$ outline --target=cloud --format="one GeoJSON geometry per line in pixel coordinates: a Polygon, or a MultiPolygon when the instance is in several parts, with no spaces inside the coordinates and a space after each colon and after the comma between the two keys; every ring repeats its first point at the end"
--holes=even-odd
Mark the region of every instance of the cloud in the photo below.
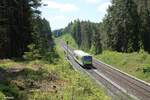
{"type": "Polygon", "coordinates": [[[41,7],[40,9],[42,12],[42,16],[46,18],[50,23],[52,31],[53,30],[63,28],[68,25],[68,23],[78,18],[81,20],[89,20],[94,22],[98,22],[102,21],[102,20],[104,16],[107,12],[106,11],[108,7],[108,5],[110,5],[111,0],[42,0],[42,1],[44,4],[48,4],[48,6],[41,7]],[[67,12],[72,12],[70,13],[65,13],[67,12]],[[78,12],[75,12],[76,11],[78,12]]]}
{"type": "Polygon", "coordinates": [[[88,3],[91,4],[95,4],[99,3],[99,0],[85,0],[87,4],[88,3]]]}
{"type": "Polygon", "coordinates": [[[53,19],[55,21],[62,21],[66,20],[66,17],[62,15],[57,15],[59,16],[54,16],[53,19]]]}
{"type": "Polygon", "coordinates": [[[86,3],[90,4],[94,4],[99,5],[97,4],[103,3],[110,2],[110,0],[80,0],[83,1],[86,3]]]}
{"type": "Polygon", "coordinates": [[[43,0],[43,4],[44,3],[49,5],[47,7],[51,9],[55,9],[60,11],[61,12],[73,12],[78,10],[79,9],[76,5],[69,3],[61,3],[51,0],[43,0]]]}
{"type": "Polygon", "coordinates": [[[110,2],[106,2],[101,4],[98,6],[98,11],[102,13],[106,13],[108,8],[111,4],[110,2]]]}
{"type": "Polygon", "coordinates": [[[49,21],[51,25],[51,29],[53,30],[63,28],[67,25],[70,21],[68,17],[63,15],[53,15],[55,16],[51,16],[47,17],[48,22],[49,21]]]}

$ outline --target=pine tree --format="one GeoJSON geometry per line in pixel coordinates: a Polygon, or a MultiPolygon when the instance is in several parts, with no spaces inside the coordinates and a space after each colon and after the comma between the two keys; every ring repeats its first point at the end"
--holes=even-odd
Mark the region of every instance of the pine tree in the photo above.
{"type": "Polygon", "coordinates": [[[109,8],[107,18],[105,20],[105,25],[107,29],[106,30],[108,34],[108,46],[109,46],[113,49],[111,50],[116,50],[120,52],[129,52],[138,51],[140,49],[139,36],[139,30],[140,24],[139,26],[140,20],[137,12],[137,8],[135,4],[132,0],[113,0],[112,2],[112,6],[109,8]]]}
{"type": "MultiPolygon", "coordinates": [[[[144,50],[150,52],[150,44],[149,46],[150,42],[150,2],[148,0],[144,0],[140,3],[142,4],[144,4],[139,7],[140,8],[141,8],[139,12],[139,14],[141,18],[142,22],[141,20],[142,24],[141,31],[142,37],[141,35],[142,38],[144,50]]],[[[138,5],[140,5],[139,3],[138,5]]]]}
{"type": "Polygon", "coordinates": [[[92,32],[93,30],[92,34],[93,33],[92,42],[91,51],[94,53],[92,54],[97,54],[102,53],[102,46],[101,41],[102,43],[101,38],[101,34],[99,29],[99,25],[93,25],[92,30],[93,28],[92,32]]]}

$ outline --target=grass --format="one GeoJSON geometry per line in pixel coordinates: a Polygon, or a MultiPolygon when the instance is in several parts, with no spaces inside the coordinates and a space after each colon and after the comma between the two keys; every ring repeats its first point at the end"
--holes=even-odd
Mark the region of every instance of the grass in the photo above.
{"type": "Polygon", "coordinates": [[[97,55],[95,56],[96,58],[101,60],[102,61],[115,67],[125,72],[138,78],[148,82],[150,83],[150,70],[149,72],[150,64],[150,55],[147,53],[142,51],[138,53],[137,52],[131,53],[121,53],[110,51],[104,51],[101,55],[97,55]],[[144,73],[144,69],[147,69],[146,73],[145,71],[144,73]]]}
{"type": "Polygon", "coordinates": [[[68,41],[70,43],[68,43],[71,47],[78,48],[78,46],[73,38],[70,34],[67,33],[65,34],[60,37],[59,37],[56,39],[58,43],[61,39],[62,40],[66,42],[68,41]]]}
{"type": "Polygon", "coordinates": [[[74,70],[70,64],[64,59],[65,56],[61,48],[57,45],[56,49],[60,57],[57,62],[49,64],[51,63],[48,62],[39,60],[31,61],[21,61],[19,62],[8,59],[0,60],[0,100],[7,100],[3,97],[13,97],[17,100],[110,100],[111,98],[107,96],[105,90],[97,85],[96,83],[91,81],[91,80],[88,76],[75,71],[74,70]]]}

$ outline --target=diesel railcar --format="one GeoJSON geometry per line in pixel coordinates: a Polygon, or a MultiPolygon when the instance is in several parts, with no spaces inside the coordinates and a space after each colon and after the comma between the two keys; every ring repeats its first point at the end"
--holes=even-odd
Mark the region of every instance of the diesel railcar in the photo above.
{"type": "Polygon", "coordinates": [[[74,58],[78,63],[84,67],[87,65],[92,65],[92,56],[87,53],[84,52],[80,50],[74,50],[74,58]]]}

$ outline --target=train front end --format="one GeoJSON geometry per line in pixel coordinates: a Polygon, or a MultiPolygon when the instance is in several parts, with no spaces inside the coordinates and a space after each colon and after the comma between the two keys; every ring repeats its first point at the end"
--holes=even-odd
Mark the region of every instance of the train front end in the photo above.
{"type": "Polygon", "coordinates": [[[83,65],[92,65],[92,56],[88,56],[90,55],[86,56],[83,56],[83,65]]]}

